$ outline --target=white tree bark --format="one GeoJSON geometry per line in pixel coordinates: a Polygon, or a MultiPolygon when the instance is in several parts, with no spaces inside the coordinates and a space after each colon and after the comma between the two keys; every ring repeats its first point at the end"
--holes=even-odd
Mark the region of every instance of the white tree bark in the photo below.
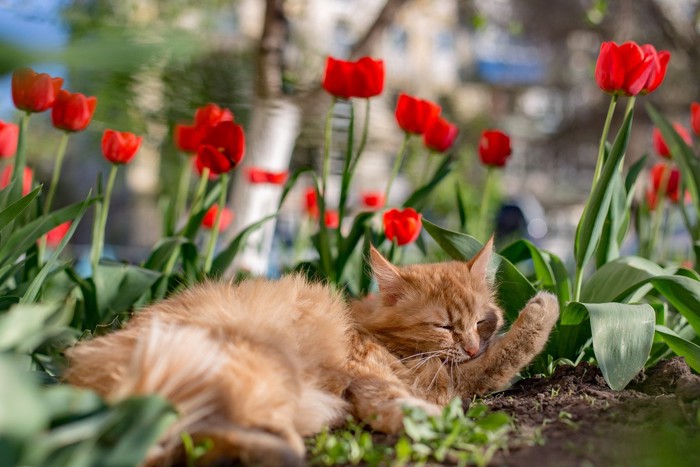
{"type": "MultiPolygon", "coordinates": [[[[283,171],[288,170],[296,138],[299,132],[300,118],[299,108],[288,99],[280,98],[259,99],[253,109],[251,122],[246,134],[247,153],[241,165],[236,169],[230,204],[235,216],[230,232],[233,237],[249,225],[277,211],[283,186],[265,184],[250,184],[247,179],[247,168],[254,166],[273,171],[283,171]]],[[[276,218],[251,234],[244,248],[237,257],[233,265],[233,270],[247,270],[254,274],[264,274],[268,272],[270,254],[275,228],[276,218]]]]}

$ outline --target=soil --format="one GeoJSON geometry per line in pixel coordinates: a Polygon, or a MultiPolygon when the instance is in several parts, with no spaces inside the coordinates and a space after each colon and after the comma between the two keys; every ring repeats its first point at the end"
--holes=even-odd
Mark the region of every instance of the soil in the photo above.
{"type": "Polygon", "coordinates": [[[673,467],[700,466],[700,377],[693,374],[682,358],[677,357],[661,362],[653,368],[641,373],[622,392],[609,389],[598,368],[583,362],[576,367],[560,366],[552,377],[521,380],[506,391],[486,397],[483,401],[494,410],[506,411],[514,419],[515,429],[511,434],[508,450],[497,454],[490,465],[507,466],[668,466],[673,467]]]}

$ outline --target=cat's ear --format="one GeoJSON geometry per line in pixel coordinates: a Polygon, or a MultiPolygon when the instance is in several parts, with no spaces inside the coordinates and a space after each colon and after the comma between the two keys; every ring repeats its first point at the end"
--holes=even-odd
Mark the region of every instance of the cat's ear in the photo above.
{"type": "Polygon", "coordinates": [[[483,277],[487,282],[491,282],[489,271],[489,266],[493,253],[494,236],[492,235],[479,252],[467,263],[471,272],[472,276],[483,277]]]}
{"type": "Polygon", "coordinates": [[[387,306],[393,306],[398,300],[403,282],[398,269],[390,262],[372,245],[370,248],[370,263],[382,296],[383,303],[387,306]]]}

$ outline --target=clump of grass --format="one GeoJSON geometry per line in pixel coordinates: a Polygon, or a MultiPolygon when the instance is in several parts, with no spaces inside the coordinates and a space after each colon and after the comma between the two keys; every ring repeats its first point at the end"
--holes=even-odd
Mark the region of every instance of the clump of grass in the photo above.
{"type": "Polygon", "coordinates": [[[371,431],[351,419],[345,427],[332,431],[326,430],[308,441],[311,465],[357,464],[362,463],[372,466],[389,465],[423,464],[429,462],[452,463],[460,465],[473,464],[480,466],[488,464],[496,452],[506,446],[511,420],[505,413],[497,412],[490,413],[488,408],[480,403],[474,403],[465,413],[461,399],[454,399],[439,416],[428,416],[421,409],[407,408],[403,432],[393,446],[383,443],[375,443],[371,431]]]}

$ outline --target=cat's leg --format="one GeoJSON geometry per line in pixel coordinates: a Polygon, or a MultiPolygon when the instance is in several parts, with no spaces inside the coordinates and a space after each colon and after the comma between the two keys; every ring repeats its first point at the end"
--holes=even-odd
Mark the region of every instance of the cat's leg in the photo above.
{"type": "Polygon", "coordinates": [[[461,397],[470,397],[475,395],[488,393],[502,388],[544,348],[550,333],[559,316],[559,306],[555,296],[545,292],[540,292],[528,302],[508,332],[491,343],[483,354],[460,365],[455,379],[456,391],[461,397]]]}
{"type": "Polygon", "coordinates": [[[350,356],[347,369],[352,378],[349,386],[346,391],[346,396],[352,406],[353,415],[367,423],[375,430],[387,433],[399,433],[403,427],[404,407],[408,406],[420,408],[432,416],[441,412],[439,407],[423,399],[416,397],[408,386],[399,379],[395,372],[396,366],[401,364],[385,348],[370,336],[362,331],[353,331],[350,341],[350,356]]]}

